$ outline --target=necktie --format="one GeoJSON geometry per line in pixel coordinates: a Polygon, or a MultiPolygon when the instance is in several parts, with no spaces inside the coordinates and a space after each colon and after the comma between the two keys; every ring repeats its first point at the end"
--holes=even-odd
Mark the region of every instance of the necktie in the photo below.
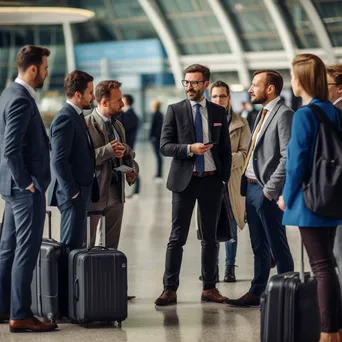
{"type": "Polygon", "coordinates": [[[260,131],[264,121],[266,114],[268,110],[267,109],[263,109],[261,115],[259,122],[255,130],[255,135],[254,133],[253,139],[250,146],[246,159],[243,169],[242,174],[245,172],[249,163],[250,158],[255,146],[256,141],[258,134],[260,131]]]}
{"type": "MultiPolygon", "coordinates": [[[[120,171],[116,171],[115,169],[119,164],[120,166],[120,162],[117,158],[113,157],[112,160],[112,175],[111,184],[116,184],[121,182],[121,173],[120,171]]],[[[113,125],[110,121],[105,121],[108,137],[108,138],[110,142],[116,139],[115,133],[113,125]]]]}
{"type": "Polygon", "coordinates": [[[112,141],[116,139],[115,134],[113,126],[110,121],[106,121],[106,125],[109,141],[112,141]]]}
{"type": "Polygon", "coordinates": [[[88,133],[88,129],[87,126],[83,112],[81,112],[79,116],[80,116],[82,123],[87,131],[88,133]]]}
{"type": "MultiPolygon", "coordinates": [[[[196,142],[201,143],[203,143],[203,130],[202,119],[200,111],[201,104],[196,104],[195,107],[196,107],[195,116],[195,124],[196,142]]],[[[205,169],[204,164],[204,155],[196,155],[195,158],[195,163],[196,171],[200,173],[203,173],[205,169]]]]}

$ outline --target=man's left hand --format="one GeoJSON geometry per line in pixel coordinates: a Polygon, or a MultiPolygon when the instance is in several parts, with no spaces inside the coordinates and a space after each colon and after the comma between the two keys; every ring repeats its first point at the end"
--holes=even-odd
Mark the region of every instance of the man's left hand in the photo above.
{"type": "Polygon", "coordinates": [[[136,172],[128,172],[130,173],[126,173],[126,178],[127,182],[132,184],[133,183],[136,181],[137,177],[138,176],[136,172]]]}
{"type": "Polygon", "coordinates": [[[112,146],[113,148],[115,157],[120,159],[121,158],[124,156],[126,149],[126,148],[123,144],[119,142],[115,142],[112,146]]]}

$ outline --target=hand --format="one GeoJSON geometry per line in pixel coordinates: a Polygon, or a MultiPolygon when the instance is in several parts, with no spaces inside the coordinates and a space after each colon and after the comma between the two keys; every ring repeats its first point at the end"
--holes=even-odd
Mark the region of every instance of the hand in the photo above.
{"type": "Polygon", "coordinates": [[[190,152],[197,155],[202,155],[206,153],[208,151],[213,147],[213,144],[205,145],[202,143],[195,143],[190,145],[190,152]]]}
{"type": "Polygon", "coordinates": [[[114,141],[110,142],[113,149],[113,153],[116,158],[122,158],[124,155],[126,151],[126,150],[125,146],[116,139],[114,141]]]}
{"type": "Polygon", "coordinates": [[[134,183],[136,181],[137,177],[138,176],[136,172],[133,171],[133,172],[126,173],[126,178],[127,182],[132,183],[134,183]]]}
{"type": "Polygon", "coordinates": [[[286,207],[283,197],[284,196],[280,196],[277,203],[278,207],[283,211],[285,211],[286,207]]]}
{"type": "Polygon", "coordinates": [[[77,194],[72,197],[72,199],[75,199],[79,196],[80,192],[77,193],[77,194]]]}
{"type": "Polygon", "coordinates": [[[272,198],[266,194],[264,192],[264,196],[270,201],[272,201],[272,198]]]}
{"type": "Polygon", "coordinates": [[[33,184],[31,187],[26,190],[28,190],[32,193],[35,193],[36,189],[35,191],[35,187],[33,184]]]}

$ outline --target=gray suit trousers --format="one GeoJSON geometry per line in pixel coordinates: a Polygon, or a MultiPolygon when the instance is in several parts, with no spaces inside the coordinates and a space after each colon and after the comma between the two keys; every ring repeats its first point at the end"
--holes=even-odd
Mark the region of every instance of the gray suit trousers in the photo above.
{"type": "MultiPolygon", "coordinates": [[[[117,185],[111,185],[109,191],[109,197],[107,205],[100,207],[96,205],[96,210],[100,210],[104,211],[105,219],[105,247],[117,249],[119,242],[121,230],[124,207],[124,203],[122,203],[120,186],[119,188],[117,185]]],[[[100,216],[92,216],[90,219],[90,241],[91,247],[95,246],[103,246],[103,240],[102,235],[103,233],[100,228],[100,216]]]]}

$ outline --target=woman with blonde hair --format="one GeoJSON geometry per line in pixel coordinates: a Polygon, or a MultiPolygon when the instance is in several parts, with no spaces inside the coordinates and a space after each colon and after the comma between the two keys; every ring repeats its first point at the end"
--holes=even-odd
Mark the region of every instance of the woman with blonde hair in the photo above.
{"type": "Polygon", "coordinates": [[[308,209],[304,200],[302,185],[315,166],[313,162],[317,137],[320,123],[313,111],[308,105],[316,105],[324,112],[326,116],[336,128],[340,128],[341,124],[338,112],[334,106],[328,101],[328,85],[325,65],[319,57],[311,54],[302,54],[296,56],[292,62],[291,83],[295,96],[303,98],[303,107],[297,110],[293,118],[291,138],[288,146],[286,170],[286,180],[282,195],[278,202],[279,207],[284,210],[283,225],[298,225],[304,246],[307,252],[312,270],[317,280],[318,296],[321,324],[321,333],[320,342],[333,342],[342,341],[342,327],[341,298],[339,282],[335,269],[335,263],[333,253],[334,239],[337,225],[341,224],[342,220],[334,219],[316,214],[308,209]]]}
{"type": "Polygon", "coordinates": [[[234,219],[233,226],[233,236],[234,242],[225,242],[226,255],[225,264],[226,264],[224,280],[226,282],[236,282],[235,271],[235,262],[237,251],[237,226],[242,230],[245,225],[245,198],[240,195],[240,184],[243,166],[246,158],[249,139],[251,134],[247,120],[239,116],[232,110],[231,103],[231,98],[229,86],[224,81],[217,81],[211,85],[210,93],[211,101],[225,108],[229,125],[229,131],[231,143],[232,159],[231,175],[228,185],[229,196],[234,219]]]}

